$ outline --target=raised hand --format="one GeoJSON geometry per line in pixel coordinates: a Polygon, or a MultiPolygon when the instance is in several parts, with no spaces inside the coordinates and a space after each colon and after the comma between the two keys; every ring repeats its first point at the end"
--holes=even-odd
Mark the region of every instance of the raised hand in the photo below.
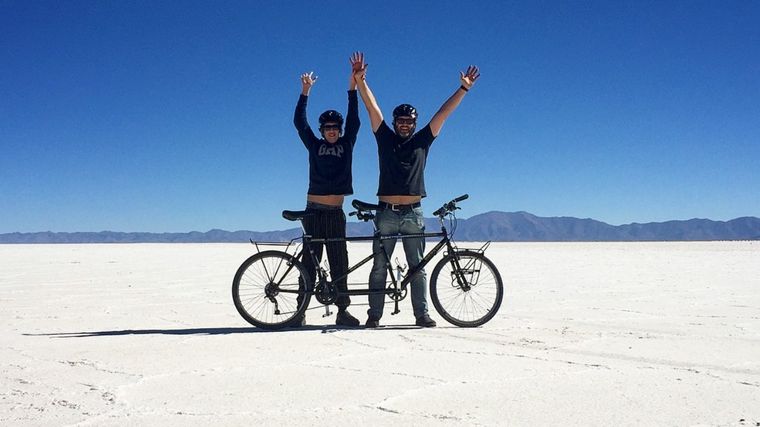
{"type": "Polygon", "coordinates": [[[364,54],[361,52],[355,52],[350,56],[350,61],[352,69],[352,78],[356,81],[360,81],[365,79],[366,75],[367,64],[364,61],[364,54]]]}
{"type": "Polygon", "coordinates": [[[479,70],[477,66],[470,65],[466,72],[460,72],[460,79],[461,83],[465,88],[469,90],[473,86],[475,82],[480,76],[479,70]]]}
{"type": "Polygon", "coordinates": [[[300,76],[302,84],[302,93],[307,95],[311,88],[315,83],[318,77],[313,75],[313,71],[308,73],[304,73],[300,76]]]}

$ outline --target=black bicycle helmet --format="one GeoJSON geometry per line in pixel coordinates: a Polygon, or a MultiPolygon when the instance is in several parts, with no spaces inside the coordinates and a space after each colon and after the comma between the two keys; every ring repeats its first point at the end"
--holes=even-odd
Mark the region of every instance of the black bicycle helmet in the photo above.
{"type": "Polygon", "coordinates": [[[407,104],[402,104],[398,106],[393,110],[393,114],[394,122],[397,117],[408,116],[415,120],[416,120],[418,115],[415,107],[411,105],[407,104]]]}
{"type": "Polygon", "coordinates": [[[335,110],[328,110],[319,115],[319,120],[320,128],[326,123],[338,123],[339,126],[342,126],[344,121],[341,113],[335,110]]]}

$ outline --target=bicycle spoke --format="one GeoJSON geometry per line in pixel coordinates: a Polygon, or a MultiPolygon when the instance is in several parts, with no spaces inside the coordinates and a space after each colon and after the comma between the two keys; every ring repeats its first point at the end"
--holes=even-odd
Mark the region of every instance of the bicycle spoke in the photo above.
{"type": "Polygon", "coordinates": [[[475,253],[458,253],[456,257],[452,256],[437,266],[431,282],[431,295],[434,304],[441,314],[446,320],[459,326],[477,326],[483,324],[494,315],[501,302],[501,281],[491,264],[487,262],[481,254],[475,253]]]}
{"type": "Polygon", "coordinates": [[[303,312],[307,308],[309,295],[304,290],[303,267],[290,255],[276,251],[265,251],[252,257],[240,267],[233,283],[233,298],[240,313],[245,319],[256,326],[268,328],[279,328],[290,322],[299,312],[303,312]],[[283,268],[283,263],[290,264],[287,268],[283,268]]]}

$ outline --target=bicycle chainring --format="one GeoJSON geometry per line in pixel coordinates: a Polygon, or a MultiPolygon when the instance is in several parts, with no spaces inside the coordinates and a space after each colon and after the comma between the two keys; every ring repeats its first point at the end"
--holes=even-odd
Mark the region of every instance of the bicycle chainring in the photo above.
{"type": "Polygon", "coordinates": [[[335,285],[331,282],[324,281],[326,282],[321,282],[315,287],[314,295],[318,302],[325,305],[334,304],[337,300],[337,289],[335,285]]]}
{"type": "MultiPolygon", "coordinates": [[[[398,292],[393,292],[388,294],[388,295],[392,300],[396,301],[400,301],[406,298],[408,290],[408,287],[398,292]]],[[[389,287],[388,289],[390,290],[394,290],[394,288],[389,287]]]]}

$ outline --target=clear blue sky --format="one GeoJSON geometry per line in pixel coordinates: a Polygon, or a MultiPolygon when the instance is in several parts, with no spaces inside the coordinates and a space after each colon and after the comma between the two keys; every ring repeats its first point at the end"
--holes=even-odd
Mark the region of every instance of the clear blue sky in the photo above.
{"type": "MultiPolygon", "coordinates": [[[[542,216],[589,217],[614,224],[700,217],[720,220],[760,215],[760,1],[500,1],[486,2],[422,1],[345,2],[335,1],[0,1],[0,231],[205,231],[211,228],[269,230],[293,227],[279,216],[282,209],[303,209],[308,178],[307,156],[291,122],[300,87],[299,73],[313,70],[320,77],[310,97],[309,118],[313,124],[322,110],[333,108],[345,111],[350,52],[364,50],[369,64],[368,80],[386,117],[399,102],[417,106],[422,127],[459,84],[459,71],[477,63],[483,76],[447,122],[431,150],[426,175],[426,214],[456,194],[471,194],[460,216],[466,217],[492,210],[526,211],[542,216]]],[[[354,156],[354,198],[375,201],[378,173],[376,148],[364,106],[360,105],[361,128],[354,156]]]]}

